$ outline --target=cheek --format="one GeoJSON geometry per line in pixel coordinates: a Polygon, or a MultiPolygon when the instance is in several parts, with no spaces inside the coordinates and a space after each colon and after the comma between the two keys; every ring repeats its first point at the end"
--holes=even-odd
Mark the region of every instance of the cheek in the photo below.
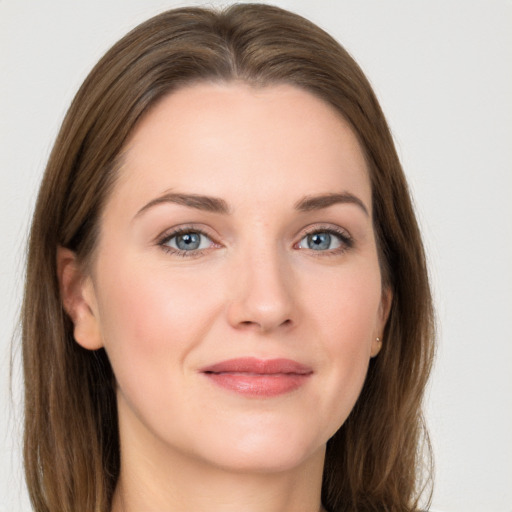
{"type": "Polygon", "coordinates": [[[380,321],[381,289],[381,279],[378,264],[374,265],[363,265],[353,268],[348,266],[340,271],[336,271],[313,282],[307,283],[304,288],[310,290],[309,294],[302,293],[307,297],[308,302],[304,307],[311,315],[317,326],[322,332],[330,351],[338,352],[348,350],[357,353],[369,349],[378,329],[380,321]]]}
{"type": "MultiPolygon", "coordinates": [[[[189,330],[195,326],[194,318],[200,309],[206,309],[203,290],[189,276],[185,278],[180,276],[179,272],[157,268],[151,268],[136,262],[132,264],[128,261],[126,264],[118,263],[114,269],[111,265],[105,265],[101,280],[102,288],[100,311],[105,312],[102,318],[102,323],[107,332],[122,331],[123,344],[130,339],[147,342],[143,345],[150,345],[157,342],[164,343],[179,339],[179,334],[185,329],[189,330]],[[157,338],[156,333],[160,334],[157,338]]],[[[116,334],[112,341],[120,337],[116,334]]]]}
{"type": "Polygon", "coordinates": [[[127,392],[142,385],[147,393],[171,384],[181,370],[181,363],[200,341],[214,310],[214,305],[198,284],[182,277],[176,272],[165,272],[129,261],[125,263],[117,261],[115,266],[105,264],[101,273],[102,285],[99,306],[101,313],[101,328],[106,349],[120,387],[127,392]]]}
{"type": "Polygon", "coordinates": [[[322,373],[324,377],[321,388],[325,391],[317,397],[328,419],[328,438],[345,422],[360,393],[367,373],[372,344],[377,333],[380,320],[379,312],[381,297],[380,272],[373,267],[369,267],[361,272],[336,273],[324,286],[315,288],[315,294],[310,294],[308,308],[311,313],[312,328],[319,333],[323,358],[321,363],[324,369],[322,373]]]}

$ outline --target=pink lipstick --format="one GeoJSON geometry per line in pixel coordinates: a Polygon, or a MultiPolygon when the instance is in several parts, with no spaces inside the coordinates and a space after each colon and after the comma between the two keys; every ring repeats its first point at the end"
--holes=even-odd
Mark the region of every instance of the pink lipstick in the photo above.
{"type": "Polygon", "coordinates": [[[304,384],[313,372],[311,368],[289,359],[277,359],[263,360],[251,357],[228,360],[213,364],[200,370],[206,377],[219,386],[246,396],[261,397],[271,397],[287,393],[297,389],[304,384]]]}

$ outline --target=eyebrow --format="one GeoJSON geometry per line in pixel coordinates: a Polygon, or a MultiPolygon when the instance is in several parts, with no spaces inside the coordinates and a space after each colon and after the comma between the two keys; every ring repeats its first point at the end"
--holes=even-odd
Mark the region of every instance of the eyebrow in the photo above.
{"type": "Polygon", "coordinates": [[[161,196],[152,200],[140,209],[134,217],[137,217],[147,210],[157,205],[165,203],[172,203],[214,213],[225,214],[231,213],[227,203],[222,199],[209,196],[193,194],[173,193],[166,193],[161,196]]]}
{"type": "Polygon", "coordinates": [[[369,211],[361,199],[350,193],[344,192],[342,193],[338,193],[324,194],[312,196],[307,196],[298,201],[295,205],[295,207],[298,211],[307,212],[327,208],[336,204],[353,204],[361,208],[364,213],[369,217],[369,211]]]}
{"type": "MultiPolygon", "coordinates": [[[[152,200],[145,205],[135,214],[136,218],[149,209],[159,204],[172,203],[204,211],[226,215],[232,212],[226,201],[220,198],[210,196],[194,194],[176,193],[169,192],[152,200]]],[[[295,205],[295,209],[300,212],[306,212],[324,209],[336,204],[353,204],[357,206],[369,217],[368,210],[362,200],[353,194],[346,192],[341,193],[335,193],[306,196],[298,201],[295,205]]]]}

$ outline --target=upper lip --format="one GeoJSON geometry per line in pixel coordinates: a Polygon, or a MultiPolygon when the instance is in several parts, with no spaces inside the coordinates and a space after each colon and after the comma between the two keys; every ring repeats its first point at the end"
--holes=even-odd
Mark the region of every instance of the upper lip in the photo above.
{"type": "Polygon", "coordinates": [[[312,368],[292,360],[283,358],[269,359],[260,359],[253,357],[243,357],[222,361],[202,368],[200,372],[207,373],[245,373],[265,375],[280,374],[291,374],[306,375],[312,373],[312,368]]]}

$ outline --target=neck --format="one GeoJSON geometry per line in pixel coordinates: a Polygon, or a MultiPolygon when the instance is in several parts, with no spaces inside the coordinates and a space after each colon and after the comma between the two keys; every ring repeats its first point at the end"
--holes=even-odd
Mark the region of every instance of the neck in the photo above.
{"type": "Polygon", "coordinates": [[[190,468],[181,466],[179,470],[157,475],[148,473],[140,468],[136,471],[122,471],[114,497],[112,512],[137,512],[141,510],[148,512],[187,512],[191,510],[198,512],[238,512],[242,510],[246,512],[318,512],[322,510],[320,498],[321,480],[312,489],[312,483],[321,472],[311,473],[311,468],[296,472],[292,475],[287,472],[280,474],[261,475],[232,473],[220,470],[198,470],[196,466],[191,475],[190,468]]]}

